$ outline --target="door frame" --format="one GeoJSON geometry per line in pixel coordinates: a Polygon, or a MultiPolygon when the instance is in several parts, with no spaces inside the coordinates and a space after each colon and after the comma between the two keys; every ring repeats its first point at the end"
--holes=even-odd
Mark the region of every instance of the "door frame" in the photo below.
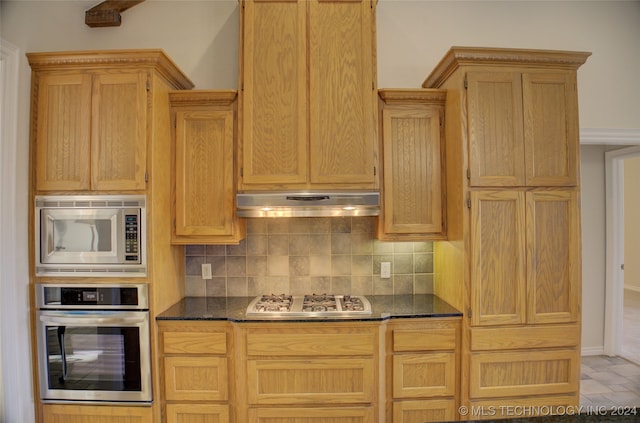
{"type": "Polygon", "coordinates": [[[605,152],[605,189],[606,211],[606,256],[605,297],[604,354],[611,356],[620,355],[623,337],[622,331],[623,317],[624,279],[624,164],[625,159],[640,156],[640,145],[633,146],[605,152]]]}

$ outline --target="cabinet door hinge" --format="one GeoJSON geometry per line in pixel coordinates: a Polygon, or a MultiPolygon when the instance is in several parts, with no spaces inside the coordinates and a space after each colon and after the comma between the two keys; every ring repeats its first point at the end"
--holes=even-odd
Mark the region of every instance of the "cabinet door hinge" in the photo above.
{"type": "Polygon", "coordinates": [[[469,196],[467,199],[467,208],[470,209],[471,209],[471,200],[469,196]]]}
{"type": "Polygon", "coordinates": [[[149,180],[149,176],[148,171],[145,171],[145,173],[144,178],[146,184],[149,180]]]}
{"type": "Polygon", "coordinates": [[[148,78],[146,81],[146,88],[147,92],[149,92],[151,88],[150,81],[148,78]]]}
{"type": "Polygon", "coordinates": [[[467,89],[468,89],[468,80],[465,74],[464,84],[464,88],[467,89]]]}
{"type": "Polygon", "coordinates": [[[376,176],[377,174],[377,169],[375,165],[373,168],[373,175],[376,176]]]}
{"type": "Polygon", "coordinates": [[[243,173],[243,169],[241,166],[240,171],[240,176],[243,177],[244,176],[243,173]]]}
{"type": "Polygon", "coordinates": [[[467,168],[466,173],[467,179],[470,180],[471,178],[471,173],[470,168],[467,168]]]}

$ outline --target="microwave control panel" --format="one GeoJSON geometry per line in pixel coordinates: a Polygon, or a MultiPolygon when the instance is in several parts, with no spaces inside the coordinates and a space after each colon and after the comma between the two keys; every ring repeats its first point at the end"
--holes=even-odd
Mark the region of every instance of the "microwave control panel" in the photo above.
{"type": "Polygon", "coordinates": [[[130,262],[140,262],[140,223],[139,225],[140,216],[139,212],[129,213],[131,212],[126,212],[124,217],[125,221],[125,247],[124,251],[125,255],[125,261],[130,262]]]}

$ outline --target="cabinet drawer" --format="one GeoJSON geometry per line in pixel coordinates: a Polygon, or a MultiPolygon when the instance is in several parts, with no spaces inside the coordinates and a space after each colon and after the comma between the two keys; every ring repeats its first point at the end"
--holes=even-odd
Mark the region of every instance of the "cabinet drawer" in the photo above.
{"type": "Polygon", "coordinates": [[[369,403],[373,401],[377,378],[373,359],[343,358],[344,359],[249,360],[247,364],[247,379],[248,399],[250,404],[323,404],[369,403]]]}
{"type": "Polygon", "coordinates": [[[306,408],[253,408],[249,409],[249,421],[255,423],[271,423],[276,422],[299,423],[325,423],[330,421],[332,423],[368,423],[374,421],[374,413],[372,407],[344,407],[306,408]]]}
{"type": "Polygon", "coordinates": [[[249,356],[354,356],[373,355],[376,350],[377,342],[377,334],[374,329],[367,329],[349,328],[348,330],[337,328],[324,328],[315,326],[304,329],[274,330],[249,330],[247,334],[247,352],[249,356]]]}
{"type": "Polygon", "coordinates": [[[531,417],[536,415],[547,416],[551,414],[566,414],[568,406],[575,407],[575,411],[580,405],[578,393],[569,395],[541,396],[520,397],[516,399],[503,398],[492,400],[475,400],[470,402],[470,410],[473,414],[465,417],[473,420],[488,419],[492,420],[519,417],[531,417]]]}
{"type": "Polygon", "coordinates": [[[473,353],[471,357],[470,370],[470,398],[488,398],[569,393],[577,391],[579,382],[580,356],[576,350],[529,350],[531,351],[473,353]]]}
{"type": "Polygon", "coordinates": [[[200,423],[204,422],[219,423],[229,423],[229,408],[227,405],[205,404],[167,404],[166,409],[167,423],[200,423]]]}
{"type": "Polygon", "coordinates": [[[153,420],[153,413],[151,407],[136,407],[87,405],[46,404],[42,407],[43,418],[43,423],[82,423],[86,422],[117,423],[146,423],[153,420]]]}
{"type": "Polygon", "coordinates": [[[211,333],[201,332],[164,332],[163,337],[163,352],[166,354],[226,354],[227,351],[226,332],[215,332],[211,333]]]}
{"type": "Polygon", "coordinates": [[[427,328],[423,330],[409,330],[397,329],[393,331],[393,351],[418,351],[441,350],[454,350],[456,346],[456,328],[427,328]]]}
{"type": "Polygon", "coordinates": [[[442,353],[393,355],[393,398],[410,398],[436,396],[451,396],[455,394],[456,379],[455,352],[446,352],[442,353]]]}
{"type": "Polygon", "coordinates": [[[435,400],[405,401],[397,401],[393,403],[393,423],[413,423],[436,422],[453,421],[457,419],[457,413],[455,399],[437,399],[435,400]]]}
{"type": "Polygon", "coordinates": [[[220,357],[164,357],[165,393],[167,400],[219,401],[228,399],[228,376],[227,359],[220,357]]]}
{"type": "Polygon", "coordinates": [[[580,329],[579,325],[549,325],[536,327],[533,326],[525,327],[481,328],[473,328],[471,331],[471,349],[474,351],[489,350],[498,350],[563,347],[574,347],[579,344],[580,336],[580,329]]]}

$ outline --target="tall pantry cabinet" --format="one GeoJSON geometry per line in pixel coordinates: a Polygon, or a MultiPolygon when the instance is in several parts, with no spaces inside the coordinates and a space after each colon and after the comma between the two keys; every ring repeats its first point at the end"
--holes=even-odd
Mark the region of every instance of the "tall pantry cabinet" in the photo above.
{"type": "MultiPolygon", "coordinates": [[[[184,296],[184,249],[171,244],[171,140],[169,91],[190,90],[194,85],[161,49],[27,53],[32,70],[31,89],[30,176],[30,274],[33,327],[35,325],[34,288],[35,283],[148,283],[149,287],[154,404],[148,407],[120,405],[114,406],[55,404],[43,404],[36,399],[36,414],[39,422],[94,422],[111,423],[160,421],[158,405],[161,399],[158,373],[159,369],[154,348],[156,344],[155,316],[184,296]],[[137,194],[146,196],[147,273],[145,277],[35,277],[34,196],[47,194],[65,195],[137,194]]],[[[37,375],[34,379],[34,397],[40,398],[37,375]]]]}
{"type": "Polygon", "coordinates": [[[423,87],[447,89],[445,134],[446,152],[448,241],[436,243],[436,268],[435,293],[465,313],[462,341],[461,404],[480,407],[497,419],[507,405],[556,406],[579,405],[581,265],[580,236],[578,114],[576,72],[591,53],[574,52],[453,47],[423,83],[423,87]]]}

